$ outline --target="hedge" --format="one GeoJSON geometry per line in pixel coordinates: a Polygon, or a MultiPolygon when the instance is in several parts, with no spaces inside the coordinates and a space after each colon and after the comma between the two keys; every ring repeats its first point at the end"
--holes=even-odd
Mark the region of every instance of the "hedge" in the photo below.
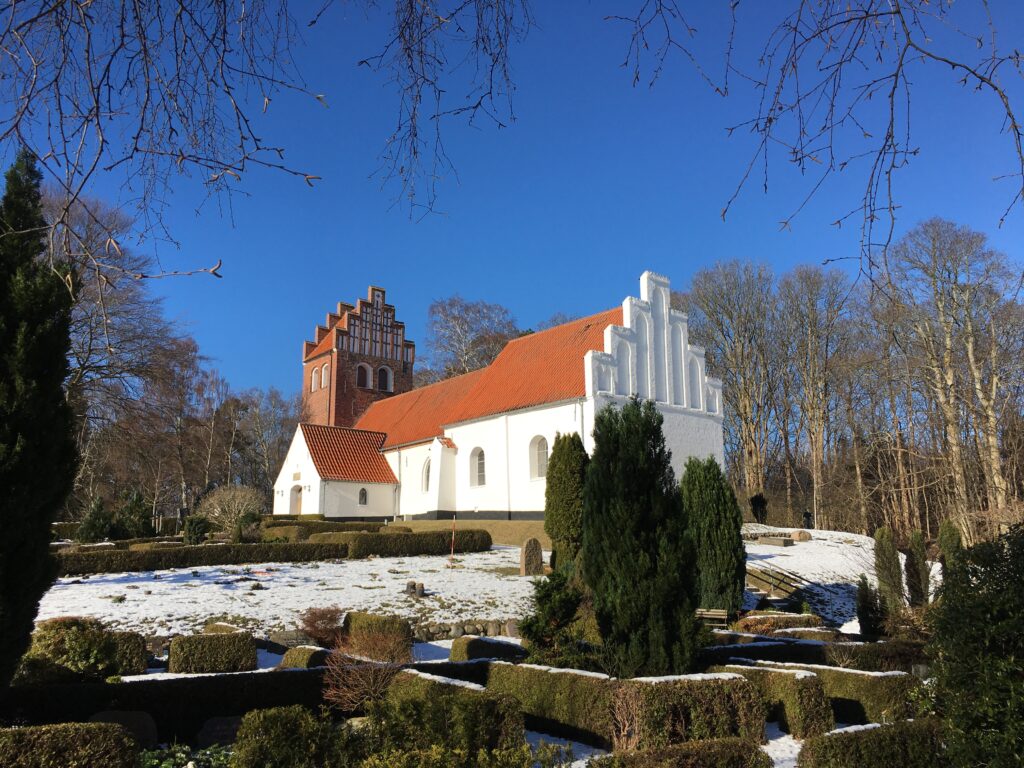
{"type": "MultiPolygon", "coordinates": [[[[839,722],[855,724],[888,722],[909,718],[915,712],[911,700],[913,694],[922,684],[915,676],[901,672],[872,672],[815,665],[785,664],[784,668],[801,669],[813,672],[820,679],[825,692],[831,702],[835,718],[839,722]]],[[[760,662],[762,666],[770,663],[760,662]]]]}
{"type": "Polygon", "coordinates": [[[51,529],[54,539],[61,540],[71,540],[75,538],[80,524],[79,522],[55,522],[51,524],[51,529]]]}
{"type": "Polygon", "coordinates": [[[60,576],[146,571],[219,565],[230,565],[271,562],[306,562],[342,559],[348,557],[348,548],[342,544],[226,544],[185,546],[180,548],[139,551],[104,550],[87,552],[59,552],[55,554],[60,576]]]}
{"type": "Polygon", "coordinates": [[[113,710],[143,711],[149,713],[157,724],[159,742],[192,742],[209,717],[240,716],[253,709],[300,704],[316,710],[322,705],[324,669],[309,669],[180,678],[150,679],[116,683],[91,682],[71,685],[48,685],[13,687],[0,695],[0,716],[4,721],[37,724],[87,720],[99,712],[113,710]]]}
{"type": "Polygon", "coordinates": [[[410,533],[414,532],[412,527],[400,525],[388,525],[379,529],[379,533],[410,533]]]}
{"type": "Polygon", "coordinates": [[[87,678],[100,679],[108,676],[144,674],[148,665],[148,658],[144,637],[138,633],[113,631],[106,628],[100,620],[90,617],[58,617],[40,622],[33,633],[30,649],[23,658],[15,681],[16,685],[67,682],[77,682],[87,678]]]}
{"type": "Polygon", "coordinates": [[[510,661],[524,661],[528,654],[520,645],[491,638],[465,635],[453,640],[449,656],[451,662],[465,661],[479,659],[500,659],[510,661]]]}
{"type": "Polygon", "coordinates": [[[321,514],[312,513],[308,514],[302,514],[296,515],[286,514],[280,515],[274,514],[264,516],[262,521],[263,525],[274,524],[295,521],[322,521],[326,518],[321,514]]]}
{"type": "Polygon", "coordinates": [[[923,643],[909,641],[890,641],[879,643],[838,643],[800,642],[775,636],[771,639],[763,638],[747,643],[742,642],[730,645],[710,646],[701,649],[699,655],[704,665],[728,664],[732,658],[799,664],[817,664],[869,671],[898,671],[911,672],[915,666],[926,663],[923,643]]]}
{"type": "Polygon", "coordinates": [[[148,551],[162,549],[173,549],[186,546],[182,541],[160,541],[158,542],[147,542],[132,544],[127,548],[131,551],[148,551]]]}
{"type": "Polygon", "coordinates": [[[311,768],[328,764],[334,756],[337,739],[335,727],[327,716],[318,717],[305,707],[295,705],[250,711],[242,719],[232,750],[230,765],[234,768],[311,768]]]}
{"type": "Polygon", "coordinates": [[[898,766],[902,768],[939,768],[948,764],[943,753],[940,722],[933,717],[919,720],[907,721],[865,729],[837,731],[805,740],[797,761],[798,768],[861,768],[865,766],[898,766]]]}
{"type": "MultiPolygon", "coordinates": [[[[470,526],[475,529],[488,530],[495,544],[519,547],[529,538],[537,538],[541,543],[543,551],[552,551],[552,541],[545,531],[543,520],[498,520],[475,519],[456,522],[456,527],[470,526]]],[[[401,525],[409,527],[415,532],[430,531],[446,531],[450,534],[453,524],[452,520],[403,520],[401,525]]]]}
{"type": "Polygon", "coordinates": [[[148,654],[145,637],[139,633],[126,631],[112,631],[110,634],[115,646],[115,653],[117,665],[117,674],[122,676],[145,674],[148,667],[148,654]]]}
{"type": "Polygon", "coordinates": [[[280,526],[267,527],[263,529],[260,536],[261,542],[266,543],[282,542],[293,543],[301,542],[306,540],[310,537],[310,532],[306,527],[298,525],[278,525],[280,526]]]}
{"type": "Polygon", "coordinates": [[[914,667],[928,662],[924,642],[903,640],[890,640],[885,642],[869,643],[837,643],[827,646],[825,655],[827,664],[869,671],[897,671],[912,672],[914,667]]]}
{"type": "Polygon", "coordinates": [[[104,768],[136,768],[139,764],[139,750],[133,736],[121,726],[108,723],[63,723],[52,725],[0,729],[0,764],[6,768],[104,768]]]}
{"type": "Polygon", "coordinates": [[[754,685],[766,707],[768,720],[779,722],[782,729],[800,739],[826,733],[834,727],[834,719],[830,703],[820,679],[813,673],[802,670],[773,669],[740,665],[729,665],[713,668],[709,671],[736,673],[741,675],[754,685]]]}
{"type": "Polygon", "coordinates": [[[358,611],[349,611],[343,620],[342,629],[346,635],[366,634],[393,635],[403,639],[411,646],[413,639],[413,631],[409,620],[394,616],[384,616],[358,611]]]}
{"type": "Polygon", "coordinates": [[[169,647],[168,671],[172,673],[219,673],[251,671],[257,667],[257,656],[254,638],[249,633],[226,633],[174,637],[169,647]]]}
{"type": "MultiPolygon", "coordinates": [[[[338,532],[328,532],[314,533],[309,535],[306,541],[310,543],[325,544],[339,544],[347,546],[357,536],[362,535],[363,532],[347,531],[340,531],[338,532]]],[[[275,528],[270,531],[275,532],[280,528],[275,528]]]]}
{"type": "MultiPolygon", "coordinates": [[[[402,534],[364,533],[356,535],[348,545],[350,558],[362,558],[370,556],[385,556],[446,555],[452,551],[452,533],[442,531],[430,531],[429,532],[402,534]]],[[[454,552],[474,552],[490,550],[492,543],[491,537],[488,532],[481,530],[462,530],[455,533],[454,552]]]]}
{"type": "Polygon", "coordinates": [[[659,749],[621,754],[594,759],[588,764],[593,768],[773,768],[772,760],[754,741],[734,737],[728,738],[686,742],[659,749]]]}
{"type": "Polygon", "coordinates": [[[803,628],[818,627],[823,626],[823,621],[819,616],[812,614],[799,614],[776,612],[758,612],[754,611],[747,614],[733,623],[731,629],[741,632],[766,635],[777,629],[803,628]]]}
{"type": "Polygon", "coordinates": [[[268,519],[263,522],[263,528],[267,530],[284,527],[296,527],[306,529],[307,533],[336,532],[376,532],[385,526],[382,522],[351,522],[319,520],[286,520],[268,519]]]}
{"type": "Polygon", "coordinates": [[[303,669],[323,667],[327,665],[327,660],[330,654],[328,650],[314,646],[298,646],[287,649],[278,666],[282,668],[303,669]]]}
{"type": "Polygon", "coordinates": [[[772,631],[772,636],[793,639],[814,640],[826,642],[833,642],[838,638],[839,634],[838,630],[831,628],[819,627],[814,628],[806,627],[804,628],[780,629],[772,631]]]}

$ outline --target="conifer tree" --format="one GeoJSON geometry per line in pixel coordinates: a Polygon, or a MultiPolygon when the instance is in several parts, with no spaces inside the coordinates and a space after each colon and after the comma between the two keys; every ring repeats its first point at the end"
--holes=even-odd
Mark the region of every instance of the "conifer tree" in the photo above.
{"type": "Polygon", "coordinates": [[[615,676],[660,675],[689,671],[697,650],[698,627],[694,613],[696,590],[693,551],[662,430],[662,417],[651,403],[632,399],[620,409],[610,406],[597,414],[594,431],[595,444],[585,483],[581,562],[584,580],[593,592],[595,613],[609,669],[615,676]]]}
{"type": "Polygon", "coordinates": [[[910,534],[909,547],[906,554],[905,567],[908,601],[912,607],[922,607],[928,603],[930,590],[930,567],[927,561],[926,547],[923,535],[920,531],[915,531],[910,534]]]}
{"type": "Polygon", "coordinates": [[[46,228],[40,193],[41,175],[31,154],[22,149],[6,175],[4,195],[0,204],[0,519],[4,524],[0,537],[0,689],[7,686],[22,654],[28,647],[39,600],[54,580],[55,566],[48,550],[50,526],[72,486],[76,463],[71,411],[64,397],[63,384],[68,371],[69,331],[71,296],[69,288],[42,258],[46,228]]]}
{"type": "Polygon", "coordinates": [[[947,519],[940,523],[938,534],[938,542],[940,553],[940,562],[944,577],[947,568],[951,561],[955,559],[962,550],[962,543],[960,531],[952,521],[947,519]]]}
{"type": "Polygon", "coordinates": [[[695,547],[698,605],[703,608],[726,609],[731,614],[737,613],[742,604],[746,565],[746,554],[741,535],[742,515],[733,490],[715,459],[710,457],[703,461],[692,457],[686,464],[680,485],[683,509],[695,547]]]}
{"type": "Polygon", "coordinates": [[[578,432],[565,435],[556,435],[548,462],[546,478],[544,530],[552,540],[557,555],[556,564],[561,568],[570,566],[577,557],[582,540],[583,490],[589,458],[578,432]]]}
{"type": "Polygon", "coordinates": [[[893,615],[903,610],[905,602],[905,595],[903,581],[903,570],[900,564],[899,554],[892,531],[886,527],[881,527],[875,533],[875,569],[879,592],[884,610],[887,615],[893,615]]]}

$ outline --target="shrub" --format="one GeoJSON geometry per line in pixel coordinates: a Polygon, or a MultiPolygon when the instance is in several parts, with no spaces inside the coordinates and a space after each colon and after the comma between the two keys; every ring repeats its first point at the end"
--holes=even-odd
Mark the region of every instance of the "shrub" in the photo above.
{"type": "Polygon", "coordinates": [[[754,741],[736,737],[687,742],[653,750],[608,756],[593,760],[588,764],[593,768],[772,768],[772,760],[754,741]]]}
{"type": "Polygon", "coordinates": [[[305,528],[310,534],[328,532],[380,532],[384,527],[382,523],[374,522],[354,522],[326,521],[321,518],[316,520],[295,519],[293,518],[285,519],[281,516],[263,517],[262,526],[265,530],[281,527],[298,527],[305,528]]]}
{"type": "Polygon", "coordinates": [[[1024,654],[1024,527],[1018,525],[997,539],[968,548],[947,561],[946,575],[934,621],[935,634],[928,651],[934,661],[937,707],[946,720],[950,755],[954,765],[1010,766],[1020,760],[1022,753],[1021,735],[1024,731],[1024,676],[1021,671],[1024,654]]]}
{"type": "Polygon", "coordinates": [[[742,515],[731,486],[714,457],[702,460],[695,458],[688,459],[680,484],[683,510],[696,549],[697,605],[702,608],[724,609],[731,615],[736,613],[742,605],[746,567],[746,555],[741,535],[742,515]]]}
{"type": "Polygon", "coordinates": [[[347,557],[348,548],[342,544],[260,544],[189,546],[140,552],[136,551],[108,550],[85,552],[60,552],[56,554],[60,576],[159,570],[174,568],[191,568],[203,566],[274,562],[304,562],[340,559],[347,557]]]}
{"type": "Polygon", "coordinates": [[[609,669],[622,678],[642,673],[655,675],[686,671],[693,666],[698,646],[699,624],[694,613],[696,597],[695,558],[662,429],[663,418],[650,400],[642,404],[635,396],[620,409],[613,406],[604,407],[595,417],[593,455],[586,474],[581,562],[585,582],[593,592],[595,613],[609,669]]]}
{"type": "MultiPolygon", "coordinates": [[[[382,616],[360,611],[349,611],[345,616],[342,626],[345,637],[349,640],[356,638],[360,635],[372,635],[378,638],[385,637],[394,638],[397,642],[408,646],[410,650],[413,640],[413,634],[410,622],[403,618],[392,616],[382,616]]],[[[372,652],[372,648],[363,649],[372,652]]],[[[370,654],[368,658],[376,658],[370,654]]]]}
{"type": "Polygon", "coordinates": [[[155,532],[152,522],[152,510],[146,503],[141,492],[136,489],[127,495],[117,510],[114,520],[117,531],[117,535],[110,538],[136,538],[153,536],[155,532]]]}
{"type": "Polygon", "coordinates": [[[185,546],[184,542],[174,541],[158,541],[156,542],[151,542],[133,543],[127,546],[129,551],[150,551],[160,549],[173,549],[185,546]]]}
{"type": "Polygon", "coordinates": [[[749,503],[753,520],[757,523],[762,525],[766,524],[768,517],[768,502],[766,497],[760,492],[749,498],[749,503]]]}
{"type": "Polygon", "coordinates": [[[167,747],[144,751],[141,756],[141,768],[229,768],[231,751],[229,746],[217,745],[203,749],[194,749],[184,744],[175,744],[167,747]]]}
{"type": "Polygon", "coordinates": [[[62,723],[62,724],[0,729],[0,765],[9,768],[139,768],[139,750],[133,737],[121,726],[107,723],[62,723]]]}
{"type": "Polygon", "coordinates": [[[856,609],[861,634],[871,637],[876,637],[881,634],[884,620],[884,615],[878,591],[869,584],[866,575],[862,574],[859,579],[857,588],[856,609]]]}
{"type": "Polygon", "coordinates": [[[453,640],[449,656],[449,660],[453,662],[480,659],[501,659],[511,661],[523,661],[528,654],[521,646],[508,642],[485,637],[463,636],[453,640]]]}
{"type": "Polygon", "coordinates": [[[145,674],[148,667],[148,653],[144,636],[136,632],[114,631],[109,633],[114,644],[115,650],[115,658],[116,674],[120,676],[145,674]]]}
{"type": "Polygon", "coordinates": [[[589,458],[579,434],[574,432],[566,435],[556,434],[547,466],[544,515],[544,530],[549,535],[563,562],[557,564],[563,567],[574,562],[579,552],[582,540],[583,490],[589,458]]]}
{"type": "MultiPolygon", "coordinates": [[[[364,533],[354,536],[349,545],[349,558],[362,558],[370,556],[380,556],[389,557],[423,555],[446,555],[452,551],[452,536],[451,532],[435,531],[417,533],[402,534],[364,533]]],[[[493,544],[490,535],[487,531],[467,529],[456,531],[454,547],[455,552],[476,552],[489,550],[493,544]]]]}
{"type": "Polygon", "coordinates": [[[584,600],[584,595],[574,579],[570,579],[565,569],[551,572],[547,578],[534,580],[534,613],[524,618],[520,623],[521,636],[527,641],[531,660],[540,663],[564,667],[576,667],[589,666],[584,658],[586,651],[582,646],[584,635],[577,619],[584,600]]]}
{"type": "Polygon", "coordinates": [[[733,623],[731,628],[736,631],[755,634],[766,635],[776,630],[796,628],[822,627],[823,622],[819,616],[812,614],[793,614],[778,612],[759,612],[755,611],[747,614],[742,618],[733,623]]]}
{"type": "Polygon", "coordinates": [[[60,617],[41,622],[33,634],[30,648],[26,655],[26,659],[41,659],[67,671],[89,677],[101,679],[118,673],[118,645],[113,636],[98,619],[85,617],[60,617]]]}
{"type": "Polygon", "coordinates": [[[297,646],[287,650],[279,664],[279,668],[304,669],[326,666],[330,652],[326,649],[313,646],[297,646]]]}
{"type": "Polygon", "coordinates": [[[708,671],[740,674],[754,685],[768,710],[768,719],[779,722],[782,728],[794,736],[801,739],[826,733],[834,727],[834,719],[830,703],[819,678],[812,673],[800,670],[779,670],[737,665],[712,668],[708,671]]]}
{"type": "Polygon", "coordinates": [[[68,522],[62,521],[60,522],[55,522],[51,524],[51,529],[54,539],[61,540],[69,540],[76,539],[77,533],[81,522],[68,522]]]}
{"type": "Polygon", "coordinates": [[[394,678],[405,664],[412,660],[411,643],[401,634],[364,631],[344,636],[335,653],[328,656],[324,695],[326,700],[345,714],[362,711],[368,703],[381,700],[387,692],[394,678]]]}
{"type": "Polygon", "coordinates": [[[958,556],[962,549],[962,541],[960,531],[952,520],[947,519],[940,523],[938,534],[938,545],[940,553],[940,562],[944,575],[949,563],[958,556]]]}
{"type": "Polygon", "coordinates": [[[888,640],[884,642],[856,644],[833,643],[825,647],[826,664],[866,671],[896,671],[911,672],[915,666],[923,664],[927,661],[924,643],[919,641],[897,640],[888,640]]]}
{"type": "Polygon", "coordinates": [[[337,745],[336,727],[326,717],[318,717],[304,707],[296,705],[251,711],[244,716],[236,737],[231,763],[231,768],[320,768],[336,757],[337,745]]]}
{"type": "Polygon", "coordinates": [[[900,563],[899,554],[892,531],[886,527],[880,527],[875,533],[874,561],[878,587],[882,605],[886,614],[896,613],[902,610],[905,604],[905,594],[903,580],[903,570],[900,563]]]}
{"type": "Polygon", "coordinates": [[[925,542],[922,532],[914,530],[911,534],[909,540],[909,546],[904,563],[909,604],[913,607],[922,607],[928,603],[930,595],[930,567],[928,562],[925,542]]]}
{"type": "MultiPolygon", "coordinates": [[[[939,722],[933,719],[924,719],[879,726],[864,730],[840,731],[807,739],[804,743],[797,761],[798,768],[862,768],[866,766],[899,766],[903,768],[938,768],[947,764],[943,752],[939,722]]],[[[972,766],[980,763],[971,761],[972,766]]]]}
{"type": "Polygon", "coordinates": [[[212,529],[210,522],[207,518],[197,514],[192,514],[185,518],[182,525],[182,534],[184,543],[188,545],[196,545],[201,544],[212,529]]]}
{"type": "Polygon", "coordinates": [[[381,527],[378,532],[383,533],[411,533],[414,531],[411,527],[399,525],[386,525],[388,526],[381,527]]]}
{"type": "Polygon", "coordinates": [[[535,755],[527,743],[515,748],[479,752],[474,756],[459,750],[452,750],[436,745],[428,749],[412,750],[386,749],[382,752],[371,755],[359,764],[361,768],[555,768],[559,766],[569,766],[571,761],[568,757],[566,748],[543,743],[535,755]]]}
{"type": "Polygon", "coordinates": [[[233,531],[243,517],[260,516],[266,507],[266,501],[261,493],[254,488],[242,485],[224,485],[213,490],[203,498],[198,507],[197,513],[208,519],[215,528],[222,531],[233,531]]]}
{"type": "Polygon", "coordinates": [[[117,538],[115,528],[113,511],[107,509],[101,498],[95,498],[90,505],[86,514],[82,519],[77,529],[77,540],[84,543],[93,543],[113,538],[117,538]]]}
{"type": "Polygon", "coordinates": [[[339,641],[342,631],[342,620],[345,612],[341,607],[336,606],[319,607],[312,607],[299,614],[299,628],[304,633],[314,642],[323,648],[333,648],[339,641]]]}
{"type": "MultiPolygon", "coordinates": [[[[305,540],[312,543],[343,544],[347,546],[359,532],[349,531],[339,531],[337,532],[325,532],[309,534],[305,540]]],[[[272,537],[276,535],[278,531],[289,531],[288,536],[293,536],[291,527],[274,527],[264,531],[264,537],[272,537]]]]}
{"type": "Polygon", "coordinates": [[[172,639],[169,650],[168,671],[174,673],[219,673],[249,671],[256,669],[257,660],[256,647],[253,637],[246,633],[232,633],[228,634],[208,634],[176,637],[172,639]]]}
{"type": "Polygon", "coordinates": [[[261,534],[261,540],[266,543],[277,542],[287,542],[292,543],[306,541],[310,536],[310,531],[308,527],[300,525],[280,525],[264,528],[261,534]]]}
{"type": "Polygon", "coordinates": [[[814,628],[803,628],[779,629],[771,631],[771,636],[781,638],[809,640],[814,640],[826,642],[831,642],[837,639],[839,635],[838,630],[827,627],[818,627],[814,628]]]}

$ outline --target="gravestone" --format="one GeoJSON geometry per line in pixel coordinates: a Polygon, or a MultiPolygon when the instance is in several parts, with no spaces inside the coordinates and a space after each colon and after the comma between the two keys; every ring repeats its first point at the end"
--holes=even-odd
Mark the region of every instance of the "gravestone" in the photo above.
{"type": "Polygon", "coordinates": [[[100,712],[90,717],[89,722],[121,724],[131,734],[142,748],[149,749],[156,746],[158,734],[157,727],[153,718],[149,713],[142,711],[109,710],[100,712]]]}
{"type": "Polygon", "coordinates": [[[812,540],[812,536],[808,531],[804,530],[799,530],[791,533],[791,538],[795,541],[800,542],[804,542],[812,540]]]}
{"type": "Polygon", "coordinates": [[[544,573],[543,552],[539,540],[535,538],[530,538],[524,544],[521,551],[520,576],[542,576],[544,573]]]}

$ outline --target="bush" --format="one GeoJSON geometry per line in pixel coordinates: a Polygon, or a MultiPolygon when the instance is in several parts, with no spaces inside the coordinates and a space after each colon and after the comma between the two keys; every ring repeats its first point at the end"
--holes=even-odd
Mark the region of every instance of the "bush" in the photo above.
{"type": "MultiPolygon", "coordinates": [[[[372,556],[390,557],[424,555],[448,555],[452,549],[452,533],[443,531],[424,532],[405,534],[366,533],[356,534],[348,545],[350,558],[362,558],[372,556]]],[[[455,553],[487,551],[492,547],[492,541],[488,531],[467,529],[456,532],[454,547],[455,553]]]]}
{"type": "Polygon", "coordinates": [[[287,650],[279,664],[279,668],[300,669],[306,669],[326,666],[330,652],[326,649],[313,646],[297,646],[287,650]]]}
{"type": "Polygon", "coordinates": [[[227,746],[217,745],[203,749],[194,749],[184,744],[175,744],[167,747],[144,751],[141,757],[141,768],[229,768],[231,748],[227,746]]]}
{"type": "Polygon", "coordinates": [[[881,527],[875,531],[874,559],[877,582],[883,610],[887,615],[897,613],[903,610],[905,603],[905,594],[903,580],[903,570],[900,563],[899,554],[892,531],[886,527],[881,527]]]}
{"type": "Polygon", "coordinates": [[[279,542],[286,542],[293,543],[305,541],[310,537],[310,531],[306,526],[296,525],[279,525],[271,527],[264,527],[261,535],[261,539],[264,543],[279,542]]]}
{"type": "Polygon", "coordinates": [[[856,603],[857,615],[861,634],[871,637],[877,637],[882,633],[884,617],[881,601],[878,591],[869,584],[866,575],[862,574],[858,582],[856,603]]]}
{"type": "Polygon", "coordinates": [[[237,735],[231,760],[231,768],[321,768],[336,756],[338,745],[336,729],[329,719],[317,716],[303,706],[291,706],[251,711],[244,716],[237,735]]]}
{"type": "Polygon", "coordinates": [[[144,636],[136,632],[114,631],[110,633],[115,649],[115,657],[116,675],[123,676],[145,674],[148,667],[148,653],[144,636]]]}
{"type": "Polygon", "coordinates": [[[768,514],[768,500],[762,493],[758,493],[748,499],[751,511],[751,515],[755,523],[763,525],[767,524],[768,514]]]}
{"type": "Polygon", "coordinates": [[[400,617],[390,616],[382,616],[360,611],[349,611],[345,616],[342,626],[344,635],[350,639],[360,635],[373,635],[377,637],[391,637],[411,648],[413,640],[413,631],[409,621],[400,617]]]}
{"type": "Polygon", "coordinates": [[[188,545],[197,545],[202,543],[212,529],[212,526],[207,518],[197,514],[192,514],[185,518],[182,525],[182,534],[184,543],[188,545]]]}
{"type": "Polygon", "coordinates": [[[449,656],[449,660],[453,662],[480,659],[501,659],[515,662],[524,660],[528,653],[521,646],[508,642],[485,637],[463,636],[453,640],[449,656]]]}
{"type": "Polygon", "coordinates": [[[54,725],[0,729],[0,764],[6,768],[109,768],[139,768],[139,750],[133,737],[121,726],[107,723],[63,723],[54,725]]]}
{"type": "Polygon", "coordinates": [[[578,432],[565,435],[556,434],[547,466],[544,517],[544,530],[549,535],[563,562],[558,563],[559,568],[574,564],[582,542],[583,490],[589,458],[578,432]]]}
{"type": "Polygon", "coordinates": [[[940,562],[944,575],[949,563],[958,556],[962,549],[962,541],[960,532],[957,526],[951,520],[947,519],[940,523],[938,534],[938,545],[940,553],[940,562]]]}
{"type": "Polygon", "coordinates": [[[54,539],[59,540],[71,540],[76,539],[77,534],[80,524],[79,522],[55,522],[51,524],[51,529],[54,539]]]}
{"type": "Polygon", "coordinates": [[[244,517],[259,517],[266,507],[266,501],[262,494],[254,488],[242,485],[224,485],[213,490],[203,498],[198,507],[198,514],[208,519],[216,529],[232,532],[244,517]]]}
{"type": "Polygon", "coordinates": [[[87,552],[59,552],[55,555],[61,576],[103,573],[149,571],[176,568],[191,568],[204,566],[275,562],[304,562],[343,559],[348,555],[348,548],[342,544],[261,544],[189,546],[140,552],[136,551],[106,550],[87,552]]]}
{"type": "Polygon", "coordinates": [[[915,666],[927,663],[924,642],[904,640],[888,640],[884,642],[857,644],[834,643],[825,648],[825,662],[830,665],[865,671],[895,671],[912,672],[915,666]]]}
{"type": "MultiPolygon", "coordinates": [[[[527,644],[531,661],[554,666],[578,668],[588,666],[588,649],[584,647],[584,632],[577,618],[584,603],[584,596],[575,579],[570,579],[566,570],[558,570],[551,573],[547,578],[535,580],[533,584],[534,598],[534,613],[524,618],[520,623],[520,631],[527,644]]],[[[599,641],[599,637],[590,639],[599,641]]]]}
{"type": "Polygon", "coordinates": [[[934,621],[935,634],[928,652],[933,657],[938,711],[945,716],[950,756],[954,765],[1011,766],[1021,760],[1024,726],[1024,590],[1024,526],[1016,526],[1000,538],[967,549],[947,560],[946,575],[934,621]]]}
{"type": "Polygon", "coordinates": [[[220,673],[250,671],[256,669],[257,659],[255,642],[251,634],[238,632],[226,634],[208,634],[176,637],[172,639],[169,650],[168,671],[174,673],[220,673]]]}
{"type": "Polygon", "coordinates": [[[930,568],[927,558],[926,544],[922,532],[914,530],[910,535],[909,546],[904,565],[909,603],[911,607],[923,607],[929,602],[930,594],[930,568]]]}
{"type": "Polygon", "coordinates": [[[84,543],[94,543],[113,538],[117,538],[113,510],[108,510],[100,498],[95,498],[77,528],[77,540],[84,543]]]}
{"type": "Polygon", "coordinates": [[[588,764],[593,768],[772,768],[773,762],[755,741],[739,738],[723,738],[701,741],[686,742],[659,749],[609,756],[593,760],[588,764]]]}
{"type": "Polygon", "coordinates": [[[351,635],[343,636],[336,652],[328,657],[324,697],[328,701],[345,714],[363,711],[368,703],[379,701],[385,696],[393,680],[403,665],[412,661],[411,643],[402,634],[362,631],[351,635]]]}
{"type": "Polygon", "coordinates": [[[312,520],[279,519],[280,515],[263,519],[262,526],[265,530],[282,527],[298,527],[306,529],[309,534],[328,532],[378,532],[385,527],[382,523],[374,522],[342,522],[326,521],[322,519],[312,520]]]}
{"type": "Polygon", "coordinates": [[[379,529],[379,533],[412,533],[413,529],[409,526],[395,525],[388,525],[379,529]]]}
{"type": "MultiPolygon", "coordinates": [[[[947,764],[943,753],[939,722],[933,719],[911,720],[864,730],[840,732],[805,739],[797,764],[801,768],[862,768],[866,766],[899,766],[903,768],[938,768],[947,764]]],[[[971,761],[972,766],[980,763],[971,761]]]]}
{"type": "Polygon", "coordinates": [[[785,731],[800,739],[826,733],[834,727],[834,719],[830,703],[819,678],[811,672],[769,669],[739,665],[729,665],[713,668],[708,671],[740,674],[754,685],[767,709],[767,719],[778,722],[785,731]]]}
{"type": "MultiPolygon", "coordinates": [[[[306,541],[310,543],[341,544],[346,546],[361,532],[343,531],[337,532],[325,532],[308,534],[306,541]]],[[[299,530],[292,527],[273,527],[275,528],[266,529],[262,535],[266,538],[273,538],[280,531],[287,531],[285,538],[290,536],[301,535],[293,532],[299,530]]]]}
{"type": "Polygon", "coordinates": [[[101,679],[118,674],[118,645],[113,636],[98,619],[83,617],[60,617],[41,622],[33,633],[30,647],[25,660],[43,660],[63,670],[87,677],[101,679]]]}
{"type": "Polygon", "coordinates": [[[342,621],[345,611],[339,606],[330,606],[326,607],[312,607],[299,614],[299,628],[304,633],[314,642],[323,648],[332,648],[339,642],[342,632],[342,621]]]}
{"type": "Polygon", "coordinates": [[[742,618],[733,623],[731,627],[734,631],[763,635],[767,635],[776,630],[783,629],[819,627],[823,625],[822,619],[814,614],[794,614],[778,612],[759,612],[755,611],[747,614],[742,618]]]}
{"type": "Polygon", "coordinates": [[[184,542],[176,541],[158,541],[152,542],[133,543],[128,546],[128,551],[150,551],[160,549],[173,549],[185,546],[184,542]]]}

